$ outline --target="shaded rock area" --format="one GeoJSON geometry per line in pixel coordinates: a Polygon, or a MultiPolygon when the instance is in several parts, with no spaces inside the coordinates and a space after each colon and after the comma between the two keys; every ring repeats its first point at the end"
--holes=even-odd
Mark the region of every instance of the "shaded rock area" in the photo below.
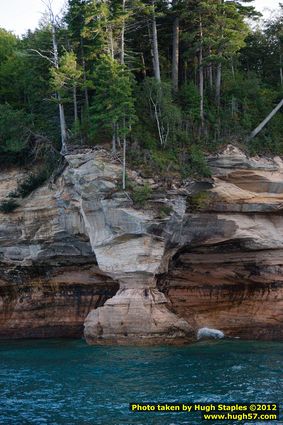
{"type": "MultiPolygon", "coordinates": [[[[49,183],[33,192],[13,213],[0,215],[0,338],[82,336],[84,323],[86,340],[91,344],[182,344],[196,340],[200,328],[218,329],[228,337],[250,339],[283,339],[283,215],[283,163],[280,158],[249,158],[237,148],[228,145],[225,151],[209,159],[213,177],[204,181],[175,182],[171,190],[166,190],[154,179],[144,179],[136,172],[128,170],[128,178],[137,185],[150,185],[153,191],[151,197],[143,207],[134,205],[131,195],[119,190],[121,175],[121,163],[104,151],[88,150],[73,153],[65,158],[69,164],[55,183],[49,183]],[[163,206],[167,207],[165,216],[161,212],[163,206]]],[[[12,170],[0,174],[0,198],[15,188],[17,178],[24,177],[12,170]]]]}
{"type": "Polygon", "coordinates": [[[106,300],[117,292],[119,285],[108,278],[102,276],[96,266],[90,265],[53,267],[47,266],[22,268],[16,267],[0,275],[0,338],[37,338],[60,337],[81,337],[83,332],[83,323],[89,311],[103,305],[106,300]]]}

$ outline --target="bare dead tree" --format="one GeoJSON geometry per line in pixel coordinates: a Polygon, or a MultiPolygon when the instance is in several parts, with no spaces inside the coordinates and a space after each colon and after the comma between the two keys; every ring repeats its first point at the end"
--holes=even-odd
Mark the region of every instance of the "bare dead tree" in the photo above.
{"type": "Polygon", "coordinates": [[[283,99],[281,99],[281,100],[278,104],[270,113],[252,132],[248,138],[248,141],[252,140],[253,138],[257,136],[257,135],[267,124],[273,117],[281,108],[283,105],[283,99]]]}
{"type": "MultiPolygon", "coordinates": [[[[50,56],[48,56],[42,51],[34,49],[29,50],[37,53],[41,57],[46,60],[48,60],[52,67],[59,69],[60,63],[58,48],[57,35],[56,37],[57,18],[54,14],[51,0],[41,1],[45,5],[48,17],[48,24],[50,25],[52,38],[52,51],[50,52],[50,56]]],[[[68,150],[67,147],[67,143],[68,135],[65,116],[64,107],[62,101],[61,94],[57,91],[56,96],[58,103],[60,123],[61,143],[61,155],[66,155],[68,150]]]]}

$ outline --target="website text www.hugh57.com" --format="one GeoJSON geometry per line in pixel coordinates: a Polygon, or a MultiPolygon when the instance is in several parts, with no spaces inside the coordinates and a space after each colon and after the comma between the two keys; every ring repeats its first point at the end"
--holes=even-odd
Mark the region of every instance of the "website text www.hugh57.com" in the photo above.
{"type": "Polygon", "coordinates": [[[278,420],[278,415],[273,413],[264,413],[251,412],[249,413],[229,413],[225,414],[221,413],[208,414],[206,413],[202,415],[202,419],[205,420],[229,420],[227,421],[233,420],[242,421],[246,420],[250,421],[252,420],[263,421],[278,420]]]}

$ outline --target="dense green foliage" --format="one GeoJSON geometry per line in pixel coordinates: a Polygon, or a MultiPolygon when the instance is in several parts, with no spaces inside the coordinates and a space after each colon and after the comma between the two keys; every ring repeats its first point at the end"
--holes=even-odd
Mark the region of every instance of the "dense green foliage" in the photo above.
{"type": "Polygon", "coordinates": [[[25,180],[20,183],[15,193],[13,193],[13,197],[20,197],[24,198],[26,197],[36,189],[42,185],[48,177],[48,170],[46,169],[42,169],[42,170],[35,174],[30,174],[25,180]]]}
{"type": "MultiPolygon", "coordinates": [[[[215,150],[225,143],[240,143],[252,153],[266,153],[283,154],[282,111],[277,113],[256,138],[247,143],[247,136],[271,111],[283,97],[283,10],[282,6],[275,17],[253,30],[247,20],[256,22],[259,16],[252,5],[254,0],[237,1],[211,0],[161,0],[157,1],[125,0],[98,1],[94,0],[68,0],[63,17],[59,20],[54,20],[49,10],[49,17],[36,31],[30,31],[20,39],[0,28],[0,163],[17,162],[22,157],[31,159],[37,137],[49,140],[58,151],[65,136],[68,146],[75,144],[112,146],[113,151],[124,147],[133,166],[165,174],[176,173],[185,177],[191,175],[210,176],[203,153],[215,150]]],[[[143,198],[144,193],[137,193],[137,198],[143,198]]]]}
{"type": "Polygon", "coordinates": [[[132,198],[134,202],[135,203],[139,206],[144,206],[147,200],[149,200],[152,193],[152,191],[149,185],[145,185],[143,186],[139,186],[133,187],[132,192],[132,198]]]}
{"type": "Polygon", "coordinates": [[[27,150],[30,132],[30,126],[32,125],[31,118],[25,111],[12,108],[9,104],[0,104],[0,163],[4,163],[6,161],[10,161],[12,162],[18,160],[20,156],[24,154],[27,150]]]}
{"type": "Polygon", "coordinates": [[[8,214],[14,211],[19,205],[14,199],[9,199],[2,201],[0,204],[0,212],[4,214],[8,214]]]}

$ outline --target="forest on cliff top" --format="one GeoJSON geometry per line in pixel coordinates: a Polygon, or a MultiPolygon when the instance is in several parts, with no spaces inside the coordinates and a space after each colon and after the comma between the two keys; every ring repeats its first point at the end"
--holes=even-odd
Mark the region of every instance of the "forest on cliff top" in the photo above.
{"type": "Polygon", "coordinates": [[[253,6],[253,1],[195,0],[68,0],[61,18],[54,16],[50,2],[46,4],[46,12],[36,31],[29,31],[21,38],[0,28],[0,164],[25,163],[41,157],[47,168],[52,168],[60,156],[75,146],[90,146],[101,145],[111,148],[113,152],[123,152],[133,167],[143,166],[160,173],[177,172],[184,177],[196,174],[209,175],[204,153],[211,152],[228,143],[241,143],[252,154],[283,154],[283,112],[278,112],[257,137],[247,142],[248,135],[283,98],[283,4],[272,18],[263,22],[253,6]]]}

